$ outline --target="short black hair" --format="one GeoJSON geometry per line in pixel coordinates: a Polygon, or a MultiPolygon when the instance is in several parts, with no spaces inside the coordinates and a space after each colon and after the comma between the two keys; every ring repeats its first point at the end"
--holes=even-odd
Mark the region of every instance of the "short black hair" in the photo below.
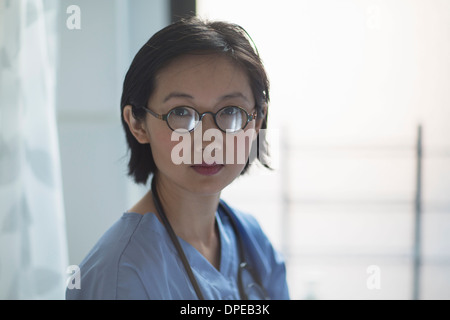
{"type": "MultiPolygon", "coordinates": [[[[128,174],[133,178],[135,182],[145,184],[151,174],[155,173],[157,169],[151,151],[151,146],[139,143],[132,134],[123,116],[123,110],[125,106],[132,105],[132,115],[139,120],[145,119],[146,113],[144,109],[155,89],[155,80],[158,72],[176,58],[189,53],[217,53],[228,57],[246,71],[255,101],[255,107],[259,118],[264,117],[262,120],[261,129],[267,129],[267,109],[264,116],[264,108],[268,106],[269,98],[269,80],[258,52],[251,38],[244,28],[236,24],[220,21],[208,22],[195,17],[180,20],[164,28],[152,36],[137,53],[132,62],[124,80],[121,102],[121,117],[126,136],[128,148],[131,153],[128,165],[128,174]]],[[[262,144],[259,140],[256,144],[256,157],[260,160],[268,154],[259,150],[262,144]]],[[[241,174],[247,171],[251,161],[248,161],[241,174]]],[[[264,166],[268,167],[265,161],[260,161],[264,166]]]]}

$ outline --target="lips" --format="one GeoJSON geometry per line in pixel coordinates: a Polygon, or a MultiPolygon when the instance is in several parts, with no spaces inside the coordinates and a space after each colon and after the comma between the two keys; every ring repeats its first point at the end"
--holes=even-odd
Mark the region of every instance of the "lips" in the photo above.
{"type": "Polygon", "coordinates": [[[214,163],[210,164],[203,162],[202,164],[196,165],[191,166],[196,172],[202,175],[209,176],[217,174],[224,166],[224,165],[214,163]]]}

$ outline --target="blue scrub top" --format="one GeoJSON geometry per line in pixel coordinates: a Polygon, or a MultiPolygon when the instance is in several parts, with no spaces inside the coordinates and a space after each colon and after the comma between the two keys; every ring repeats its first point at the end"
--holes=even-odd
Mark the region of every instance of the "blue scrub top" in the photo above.
{"type": "MultiPolygon", "coordinates": [[[[147,299],[186,300],[197,299],[197,296],[174,246],[164,226],[153,213],[141,214],[127,212],[104,234],[80,265],[80,288],[66,289],[66,299],[147,299]]],[[[220,236],[220,270],[217,269],[192,246],[180,238],[179,240],[203,294],[206,299],[235,300],[240,299],[237,283],[239,260],[238,242],[228,216],[221,211],[215,214],[220,236]]],[[[253,267],[258,274],[270,299],[289,299],[284,260],[275,250],[255,219],[251,216],[230,208],[235,218],[244,245],[247,262],[253,267]]],[[[251,277],[244,277],[244,287],[251,287],[254,282],[251,277]]],[[[262,296],[253,296],[249,290],[250,298],[258,299],[262,296]]]]}

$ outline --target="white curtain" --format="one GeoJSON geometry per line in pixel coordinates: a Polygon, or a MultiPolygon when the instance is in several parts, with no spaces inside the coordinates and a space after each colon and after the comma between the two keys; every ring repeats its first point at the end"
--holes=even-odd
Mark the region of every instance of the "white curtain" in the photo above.
{"type": "Polygon", "coordinates": [[[67,261],[67,254],[59,155],[55,114],[55,68],[57,64],[56,43],[58,0],[0,0],[0,299],[63,299],[64,295],[67,261]]]}

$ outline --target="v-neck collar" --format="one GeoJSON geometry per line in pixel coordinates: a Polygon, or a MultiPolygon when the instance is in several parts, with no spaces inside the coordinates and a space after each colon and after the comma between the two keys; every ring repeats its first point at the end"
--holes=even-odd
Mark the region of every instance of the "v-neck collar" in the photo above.
{"type": "Polygon", "coordinates": [[[233,250],[233,245],[234,241],[224,225],[220,215],[217,211],[216,213],[216,222],[218,227],[220,247],[220,263],[219,270],[212,265],[198,250],[186,241],[179,237],[178,238],[188,260],[192,268],[201,274],[207,275],[212,273],[221,275],[227,277],[230,271],[230,267],[232,264],[233,254],[236,254],[236,250],[233,250]]]}

